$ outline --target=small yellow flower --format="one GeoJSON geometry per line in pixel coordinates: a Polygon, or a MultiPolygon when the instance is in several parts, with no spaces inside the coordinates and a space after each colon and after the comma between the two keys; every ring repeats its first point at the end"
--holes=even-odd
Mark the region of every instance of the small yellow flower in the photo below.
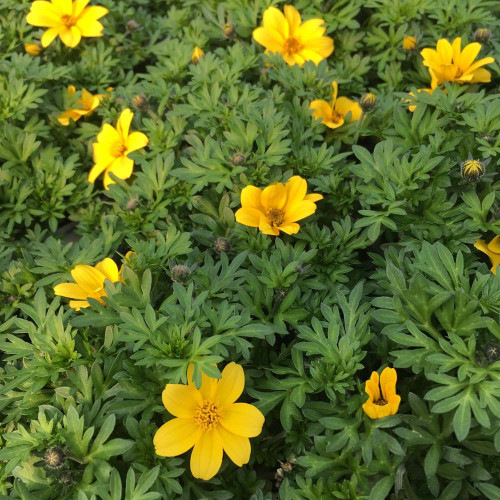
{"type": "Polygon", "coordinates": [[[369,397],[367,401],[363,405],[363,411],[372,419],[377,419],[386,417],[397,413],[400,404],[401,398],[396,392],[397,373],[395,369],[386,367],[380,376],[377,372],[373,372],[370,378],[365,385],[365,391],[369,397]]]}
{"type": "Polygon", "coordinates": [[[403,49],[408,52],[412,51],[416,48],[417,44],[417,40],[415,37],[407,35],[403,39],[403,49]]]}
{"type": "Polygon", "coordinates": [[[362,114],[362,109],[358,103],[345,97],[337,97],[338,91],[338,86],[337,82],[333,82],[332,85],[334,90],[331,104],[323,100],[313,100],[308,108],[314,110],[313,116],[316,120],[321,119],[324,125],[333,129],[337,128],[343,125],[345,121],[345,118],[350,111],[351,115],[350,120],[353,121],[359,120],[362,114]]]}
{"type": "Polygon", "coordinates": [[[128,133],[133,116],[131,110],[127,108],[121,114],[118,120],[116,129],[109,124],[104,124],[102,129],[97,138],[98,143],[93,143],[94,160],[95,164],[90,171],[88,179],[90,183],[94,183],[96,178],[104,172],[104,188],[109,190],[108,186],[114,182],[109,175],[111,173],[120,179],[128,179],[132,174],[134,161],[126,156],[132,152],[144,148],[149,141],[146,135],[140,132],[136,132],[128,133]]]}
{"type": "Polygon", "coordinates": [[[44,27],[48,28],[43,35],[41,41],[43,47],[49,46],[58,35],[62,42],[67,46],[72,48],[78,45],[82,37],[102,37],[103,25],[97,20],[108,13],[108,9],[100,6],[96,6],[86,7],[90,0],[61,0],[41,1],[36,0],[32,3],[30,11],[27,16],[26,20],[28,24],[39,27],[44,27]]]}
{"type": "Polygon", "coordinates": [[[491,271],[495,276],[497,271],[497,267],[500,263],[500,236],[496,236],[487,244],[483,239],[478,239],[474,245],[474,247],[487,255],[490,259],[492,266],[491,271]]]}
{"type": "Polygon", "coordinates": [[[296,222],[307,217],[316,211],[316,201],[323,199],[322,195],[317,193],[307,194],[307,181],[299,176],[293,176],[285,185],[278,183],[273,184],[262,190],[254,186],[246,186],[241,193],[241,201],[242,207],[234,214],[238,223],[252,227],[258,227],[263,234],[278,235],[281,230],[288,234],[296,234],[301,227],[296,222]]]}
{"type": "Polygon", "coordinates": [[[420,52],[424,60],[423,64],[428,67],[432,78],[431,87],[433,88],[446,82],[457,82],[461,84],[466,83],[487,82],[491,82],[491,73],[481,66],[495,62],[493,57],[486,57],[474,62],[481,49],[482,45],[476,42],[469,44],[461,51],[461,38],[457,36],[451,45],[446,39],[439,39],[435,50],[427,47],[420,52]]]}
{"type": "MultiPolygon", "coordinates": [[[[104,96],[99,94],[93,95],[85,89],[82,89],[81,98],[76,103],[77,107],[75,108],[69,109],[56,117],[60,124],[64,126],[68,126],[71,119],[76,122],[83,116],[90,115],[97,108],[104,96]]],[[[67,90],[69,99],[71,99],[76,92],[76,88],[72,85],[70,85],[67,90]]]]}
{"type": "Polygon", "coordinates": [[[44,48],[40,45],[36,43],[25,43],[24,47],[26,52],[27,53],[32,56],[39,56],[43,49],[44,48]]]}
{"type": "Polygon", "coordinates": [[[89,297],[97,300],[101,303],[104,303],[101,297],[106,297],[107,295],[104,289],[104,281],[107,279],[114,283],[121,280],[121,275],[115,262],[109,258],[105,258],[94,267],[89,265],[78,265],[70,272],[76,283],[62,283],[54,287],[54,294],[72,299],[78,299],[69,301],[69,305],[77,311],[90,305],[87,300],[89,297]]]}
{"type": "Polygon", "coordinates": [[[263,26],[253,30],[253,38],[266,49],[266,54],[272,52],[282,54],[285,61],[290,65],[297,65],[301,66],[307,61],[312,60],[316,65],[331,54],[335,48],[333,39],[324,35],[326,28],[320,25],[324,24],[324,19],[311,19],[303,23],[299,13],[292,5],[285,5],[283,13],[275,7],[270,7],[265,10],[263,16],[263,26]]]}
{"type": "Polygon", "coordinates": [[[220,380],[209,377],[202,372],[202,383],[200,389],[196,388],[192,380],[194,368],[191,364],[188,369],[188,385],[174,384],[167,384],[162,394],[162,400],[165,407],[174,417],[158,429],[153,440],[156,453],[161,456],[171,457],[183,454],[194,446],[190,461],[191,471],[194,477],[206,480],[211,479],[220,469],[224,451],[239,468],[250,460],[251,448],[249,438],[260,435],[265,418],[256,407],[249,404],[235,402],[243,392],[245,380],[243,367],[233,362],[225,366],[220,380]]]}
{"type": "Polygon", "coordinates": [[[196,46],[195,46],[191,58],[191,60],[193,64],[197,64],[201,58],[206,54],[204,52],[200,47],[196,46]]]}

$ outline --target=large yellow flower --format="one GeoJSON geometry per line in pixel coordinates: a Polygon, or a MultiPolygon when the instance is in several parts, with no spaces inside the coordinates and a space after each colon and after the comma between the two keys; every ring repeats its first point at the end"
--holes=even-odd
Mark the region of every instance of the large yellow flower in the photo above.
{"type": "Polygon", "coordinates": [[[26,20],[28,24],[39,27],[48,27],[42,37],[41,42],[44,47],[48,47],[58,35],[63,43],[67,46],[72,48],[78,45],[82,37],[102,37],[103,25],[97,20],[108,13],[108,9],[100,6],[95,6],[87,7],[89,0],[53,0],[49,1],[34,1],[28,14],[26,20]]]}
{"type": "Polygon", "coordinates": [[[109,124],[104,124],[102,129],[97,138],[98,143],[93,143],[94,160],[95,164],[91,170],[88,178],[89,182],[94,183],[95,179],[104,171],[104,188],[109,190],[108,186],[114,182],[109,175],[110,172],[120,179],[128,179],[132,174],[134,161],[126,156],[132,152],[138,150],[146,146],[149,141],[146,135],[140,132],[136,132],[128,133],[133,116],[132,111],[127,108],[121,114],[118,120],[116,129],[109,124]]]}
{"type": "Polygon", "coordinates": [[[372,419],[377,419],[386,417],[397,413],[401,399],[399,395],[396,395],[396,391],[397,373],[395,369],[386,367],[380,376],[377,372],[372,372],[371,378],[365,383],[365,391],[369,397],[367,401],[363,405],[363,409],[368,416],[372,419]]]}
{"type": "Polygon", "coordinates": [[[246,403],[235,403],[243,391],[245,382],[243,368],[239,365],[233,362],[224,367],[220,381],[202,373],[202,383],[200,389],[196,388],[192,380],[193,364],[188,367],[188,385],[174,384],[167,384],[162,394],[162,400],[165,407],[175,417],[160,427],[156,433],[153,440],[156,453],[161,456],[171,457],[179,455],[194,447],[191,455],[190,466],[194,477],[209,480],[218,472],[221,466],[224,451],[235,464],[240,467],[249,462],[251,450],[249,438],[260,435],[265,418],[256,407],[246,403]]]}
{"type": "Polygon", "coordinates": [[[496,236],[487,244],[483,239],[478,239],[474,245],[474,247],[484,253],[490,258],[492,266],[491,268],[491,272],[496,275],[497,271],[497,267],[500,263],[500,236],[496,236]]]}
{"type": "Polygon", "coordinates": [[[338,91],[338,85],[335,81],[331,83],[333,87],[332,102],[330,103],[323,100],[315,100],[311,102],[309,108],[314,110],[313,117],[316,119],[321,119],[324,125],[332,129],[337,128],[343,125],[345,121],[345,118],[349,112],[351,113],[350,118],[351,121],[359,120],[362,114],[362,107],[356,102],[351,100],[346,97],[337,97],[338,91]]]}
{"type": "Polygon", "coordinates": [[[427,47],[420,52],[424,60],[423,64],[428,67],[432,78],[431,87],[433,88],[446,82],[471,83],[491,81],[491,73],[481,66],[495,62],[493,57],[487,57],[474,62],[481,49],[482,45],[476,42],[469,44],[461,51],[461,38],[457,36],[451,45],[446,39],[439,39],[435,50],[427,47]]]}
{"type": "Polygon", "coordinates": [[[89,265],[78,265],[70,272],[76,283],[62,283],[54,287],[54,294],[77,300],[71,300],[68,305],[78,311],[90,305],[87,300],[89,297],[97,300],[104,304],[102,297],[106,297],[107,295],[104,289],[104,281],[107,279],[114,283],[121,280],[121,275],[115,262],[109,258],[105,258],[94,267],[89,265]]]}
{"type": "Polygon", "coordinates": [[[295,222],[307,217],[316,211],[316,202],[324,197],[317,193],[307,194],[307,181],[299,176],[293,176],[284,186],[281,182],[273,184],[262,190],[254,186],[246,186],[241,193],[241,201],[242,207],[235,214],[236,220],[242,224],[253,227],[258,227],[263,234],[278,235],[281,230],[288,234],[296,234],[301,227],[295,222]]]}
{"type": "Polygon", "coordinates": [[[270,7],[263,12],[263,26],[253,30],[253,38],[266,48],[266,53],[273,52],[282,54],[285,61],[290,65],[297,64],[301,66],[307,61],[312,60],[316,64],[330,55],[334,49],[333,39],[324,35],[326,28],[321,26],[325,21],[321,19],[311,19],[302,23],[300,14],[292,5],[285,5],[283,13],[275,7],[270,7]]]}
{"type": "MultiPolygon", "coordinates": [[[[75,103],[78,107],[67,110],[56,117],[60,124],[64,126],[68,126],[71,119],[76,122],[83,116],[89,115],[97,108],[104,96],[99,94],[93,95],[85,89],[82,89],[81,98],[75,103]]],[[[69,99],[71,99],[76,92],[76,88],[72,85],[70,85],[67,90],[69,99]]]]}

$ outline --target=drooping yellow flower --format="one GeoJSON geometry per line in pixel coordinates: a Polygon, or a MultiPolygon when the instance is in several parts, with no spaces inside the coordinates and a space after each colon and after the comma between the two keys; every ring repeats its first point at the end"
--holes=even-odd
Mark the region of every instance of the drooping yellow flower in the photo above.
{"type": "Polygon", "coordinates": [[[206,54],[204,52],[200,47],[196,46],[195,46],[191,58],[191,60],[193,64],[197,64],[201,58],[206,54]]]}
{"type": "Polygon", "coordinates": [[[121,275],[115,262],[109,258],[105,258],[94,267],[89,265],[77,265],[71,272],[72,277],[76,283],[62,283],[54,287],[54,291],[55,295],[63,296],[69,298],[78,300],[70,300],[69,305],[77,311],[90,306],[87,300],[89,297],[97,300],[101,303],[104,303],[101,297],[106,297],[107,295],[104,289],[104,281],[107,279],[114,283],[121,280],[121,275]]]}
{"type": "MultiPolygon", "coordinates": [[[[83,116],[90,115],[98,106],[104,96],[99,94],[93,95],[85,89],[82,89],[81,98],[76,103],[77,107],[67,110],[56,117],[60,124],[64,126],[68,126],[71,119],[76,122],[83,116]]],[[[69,99],[71,99],[76,92],[76,88],[72,85],[70,85],[67,90],[69,99]]]]}
{"type": "Polygon", "coordinates": [[[457,36],[451,45],[446,39],[439,39],[435,50],[431,48],[425,48],[420,52],[424,60],[423,64],[428,67],[432,78],[431,87],[433,88],[446,82],[457,82],[461,84],[466,83],[487,82],[491,82],[491,73],[481,66],[495,62],[493,57],[486,57],[474,62],[481,49],[482,45],[476,42],[469,44],[461,51],[461,38],[457,36]]]}
{"type": "Polygon", "coordinates": [[[39,27],[44,27],[48,28],[43,35],[41,41],[43,47],[48,47],[58,35],[63,43],[67,46],[72,48],[78,45],[82,37],[102,37],[103,25],[97,20],[108,13],[108,9],[100,6],[96,6],[86,7],[90,0],[60,0],[40,1],[37,0],[32,3],[30,11],[27,16],[26,20],[28,24],[39,27]]]}
{"type": "Polygon", "coordinates": [[[297,221],[304,219],[315,212],[317,208],[315,202],[322,199],[322,195],[317,193],[307,194],[307,181],[299,176],[293,176],[284,186],[281,182],[270,185],[263,190],[254,186],[246,186],[241,193],[241,201],[242,207],[234,214],[238,223],[253,227],[258,227],[263,234],[278,235],[281,230],[288,234],[294,234],[298,232],[300,227],[297,221]]]}
{"type": "Polygon", "coordinates": [[[400,395],[396,395],[396,391],[397,373],[395,369],[387,367],[383,370],[381,375],[374,371],[365,385],[365,391],[369,397],[367,401],[363,405],[363,411],[372,419],[377,419],[386,417],[397,413],[401,399],[400,395]]]}
{"type": "Polygon", "coordinates": [[[263,27],[256,28],[253,32],[253,38],[266,49],[266,53],[273,52],[282,54],[285,61],[290,65],[297,64],[301,66],[307,61],[312,60],[316,64],[329,56],[334,51],[334,43],[333,39],[324,35],[326,28],[320,25],[324,24],[324,19],[311,19],[303,23],[299,13],[292,5],[285,5],[283,13],[275,7],[270,7],[265,10],[263,16],[263,27]]]}
{"type": "Polygon", "coordinates": [[[349,99],[346,97],[337,97],[338,91],[338,85],[336,81],[332,83],[333,89],[332,100],[331,104],[323,100],[315,100],[311,102],[309,108],[314,110],[313,117],[318,120],[321,119],[324,125],[333,129],[340,127],[344,124],[346,116],[350,111],[350,121],[359,120],[362,114],[362,109],[358,103],[349,99]]]}
{"type": "Polygon", "coordinates": [[[496,275],[497,271],[497,267],[500,263],[500,236],[496,236],[487,244],[483,239],[478,239],[474,245],[474,247],[487,255],[490,259],[492,265],[491,272],[496,275]]]}
{"type": "Polygon", "coordinates": [[[194,446],[190,461],[191,471],[194,477],[206,480],[211,479],[220,469],[224,451],[235,464],[240,467],[249,462],[251,450],[249,438],[260,435],[265,418],[256,407],[249,404],[235,402],[243,392],[245,381],[243,367],[233,362],[225,366],[220,380],[209,377],[202,372],[202,385],[198,390],[192,380],[194,368],[191,364],[188,369],[188,385],[174,384],[167,384],[162,394],[162,400],[165,407],[174,417],[158,429],[153,440],[156,453],[161,456],[171,457],[183,454],[194,446]]]}
{"type": "Polygon", "coordinates": [[[412,51],[416,48],[417,44],[417,40],[415,37],[407,35],[408,36],[404,36],[403,41],[403,49],[408,52],[412,51]]]}
{"type": "Polygon", "coordinates": [[[102,129],[97,138],[98,143],[93,143],[94,160],[95,164],[91,170],[88,179],[92,184],[101,173],[105,172],[104,179],[104,188],[109,190],[108,186],[114,182],[109,175],[111,173],[120,179],[128,179],[132,174],[134,161],[126,156],[132,152],[144,148],[149,142],[148,137],[141,132],[136,132],[128,133],[133,116],[132,111],[127,108],[121,114],[118,120],[116,129],[109,124],[104,124],[102,129]]]}
{"type": "Polygon", "coordinates": [[[25,43],[24,46],[26,53],[34,57],[39,56],[43,49],[44,48],[40,45],[36,43],[25,43]]]}

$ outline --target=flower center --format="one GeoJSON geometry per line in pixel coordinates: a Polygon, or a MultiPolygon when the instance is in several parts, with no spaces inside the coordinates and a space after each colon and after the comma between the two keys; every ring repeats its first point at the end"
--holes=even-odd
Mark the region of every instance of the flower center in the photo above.
{"type": "Polygon", "coordinates": [[[374,401],[375,406],[376,405],[383,406],[388,404],[386,400],[382,399],[378,399],[380,400],[374,401]]]}
{"type": "Polygon", "coordinates": [[[283,222],[284,218],[284,214],[285,215],[283,211],[279,209],[273,208],[268,211],[267,216],[270,221],[272,227],[273,226],[280,226],[283,222]]]}
{"type": "Polygon", "coordinates": [[[196,423],[204,430],[211,430],[218,426],[219,421],[222,416],[222,411],[217,404],[209,401],[204,401],[196,410],[194,416],[196,423]]]}
{"type": "Polygon", "coordinates": [[[77,21],[72,15],[64,14],[61,18],[62,23],[67,27],[71,27],[75,25],[77,21]]]}
{"type": "Polygon", "coordinates": [[[122,142],[118,141],[111,145],[110,152],[111,155],[116,158],[123,156],[123,155],[127,149],[125,145],[122,142]]]}
{"type": "Polygon", "coordinates": [[[343,115],[334,110],[332,112],[332,122],[334,123],[338,123],[343,119],[343,115]]]}
{"type": "Polygon", "coordinates": [[[285,54],[292,55],[298,53],[302,48],[302,46],[298,40],[292,37],[290,37],[285,40],[283,50],[285,54]]]}

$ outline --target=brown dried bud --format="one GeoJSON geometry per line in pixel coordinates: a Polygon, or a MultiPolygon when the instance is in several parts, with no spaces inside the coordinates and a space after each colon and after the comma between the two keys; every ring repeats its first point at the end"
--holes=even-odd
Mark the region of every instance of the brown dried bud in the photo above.
{"type": "Polygon", "coordinates": [[[139,25],[134,19],[128,21],[126,26],[128,31],[132,32],[138,29],[139,25]]]}
{"type": "Polygon", "coordinates": [[[246,162],[246,158],[243,154],[239,153],[237,153],[233,155],[232,160],[233,165],[238,166],[243,164],[246,162]]]}
{"type": "Polygon", "coordinates": [[[276,295],[278,299],[278,300],[282,300],[287,296],[288,292],[288,290],[283,288],[281,288],[276,291],[276,295]]]}
{"type": "Polygon", "coordinates": [[[223,26],[222,30],[225,37],[229,38],[235,35],[235,25],[231,23],[227,23],[223,26]]]}
{"type": "Polygon", "coordinates": [[[64,471],[59,478],[59,483],[60,483],[65,486],[69,486],[73,482],[72,478],[71,473],[70,471],[64,471]]]}
{"type": "Polygon", "coordinates": [[[488,343],[484,348],[484,352],[485,356],[488,360],[492,362],[497,361],[500,357],[500,345],[495,343],[488,343]]]}
{"type": "Polygon", "coordinates": [[[172,268],[172,280],[176,282],[181,283],[185,282],[186,278],[191,274],[190,268],[184,265],[177,265],[172,268]]]}
{"type": "Polygon", "coordinates": [[[130,198],[126,204],[126,209],[130,211],[133,211],[138,206],[139,202],[137,199],[130,198]]]}
{"type": "Polygon", "coordinates": [[[132,99],[132,103],[135,108],[142,111],[147,110],[147,109],[149,105],[148,101],[145,95],[141,93],[137,95],[132,99]]]}
{"type": "Polygon", "coordinates": [[[45,463],[49,468],[56,469],[61,468],[64,464],[66,457],[62,449],[58,446],[54,446],[47,449],[45,453],[44,458],[45,463]]]}
{"type": "Polygon", "coordinates": [[[226,238],[222,237],[218,237],[215,241],[214,244],[214,248],[216,252],[220,253],[229,251],[230,247],[230,243],[229,242],[226,238]]]}

